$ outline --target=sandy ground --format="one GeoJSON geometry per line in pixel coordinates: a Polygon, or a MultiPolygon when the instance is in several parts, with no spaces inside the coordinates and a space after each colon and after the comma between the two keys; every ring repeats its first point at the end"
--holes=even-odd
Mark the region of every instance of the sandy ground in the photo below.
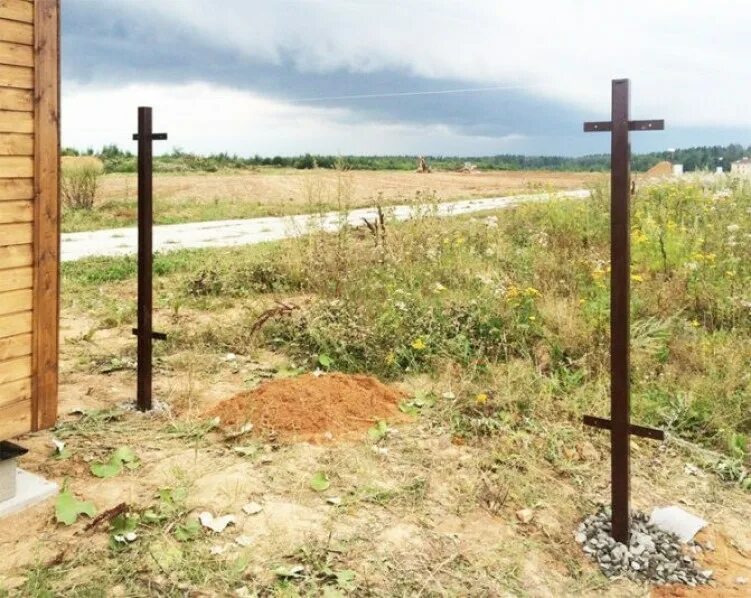
{"type": "MultiPolygon", "coordinates": [[[[410,595],[645,596],[649,586],[602,578],[573,540],[573,531],[584,513],[608,496],[606,435],[590,430],[572,447],[570,464],[562,472],[551,469],[543,459],[524,459],[515,469],[498,464],[514,455],[514,440],[501,437],[491,446],[460,444],[445,430],[423,417],[397,427],[375,450],[369,439],[327,445],[258,443],[258,453],[250,458],[237,453],[233,447],[256,443],[251,437],[228,439],[216,433],[191,435],[198,414],[258,381],[278,374],[285,358],[264,352],[229,361],[217,355],[178,354],[157,359],[155,396],[172,407],[171,412],[149,416],[128,412],[100,425],[82,424],[81,410],[110,408],[133,401],[135,384],[133,366],[110,369],[105,366],[133,348],[128,327],[92,332],[94,324],[80,314],[63,314],[61,417],[72,458],[62,461],[51,458],[51,438],[61,432],[41,432],[20,439],[31,451],[22,466],[63,484],[66,480],[77,496],[93,501],[101,513],[125,502],[131,510],[149,507],[159,489],[188,485],[187,510],[237,515],[237,524],[190,545],[175,543],[168,531],[138,541],[152,543],[109,558],[107,523],[89,530],[85,519],[70,528],[54,524],[52,501],[4,520],[0,528],[0,586],[20,592],[30,566],[57,572],[55,595],[64,595],[104,574],[109,595],[226,595],[206,587],[191,587],[184,558],[156,566],[149,554],[177,554],[189,550],[214,565],[245,558],[244,582],[263,593],[275,584],[273,568],[303,563],[310,576],[317,566],[356,571],[358,595],[410,595]],[[140,468],[111,479],[97,479],[89,474],[89,463],[124,445],[133,446],[141,460],[140,468]],[[322,494],[309,488],[311,474],[327,470],[332,486],[322,494]],[[116,573],[125,559],[140,559],[135,580],[125,581],[116,573]],[[263,506],[261,513],[247,516],[241,509],[250,500],[263,506]],[[532,509],[533,518],[525,524],[516,516],[520,508],[532,509]]],[[[637,440],[634,444],[633,489],[635,507],[643,509],[678,503],[713,523],[705,533],[715,547],[700,558],[717,572],[718,585],[708,589],[660,588],[655,596],[746,596],[748,587],[737,582],[751,573],[751,501],[744,492],[720,482],[713,474],[683,468],[689,457],[673,446],[637,440]]],[[[442,382],[417,378],[400,385],[406,392],[427,389],[443,392],[442,382]]],[[[525,441],[535,453],[543,451],[545,434],[525,441]]],[[[190,314],[179,325],[191,326],[190,314]]]]}

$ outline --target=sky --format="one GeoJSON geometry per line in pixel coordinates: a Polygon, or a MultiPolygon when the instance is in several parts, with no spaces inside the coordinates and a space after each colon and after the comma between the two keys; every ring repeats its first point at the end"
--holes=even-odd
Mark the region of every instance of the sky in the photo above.
{"type": "Polygon", "coordinates": [[[666,131],[632,134],[632,150],[639,152],[698,145],[751,144],[751,70],[751,3],[747,0],[515,0],[63,0],[62,5],[62,144],[80,149],[113,143],[131,150],[137,106],[153,105],[155,128],[168,133],[168,142],[158,142],[161,151],[226,152],[242,155],[361,154],[491,155],[503,153],[577,155],[609,151],[609,135],[582,132],[583,120],[609,120],[611,78],[631,78],[631,118],[665,118],[666,131]]]}

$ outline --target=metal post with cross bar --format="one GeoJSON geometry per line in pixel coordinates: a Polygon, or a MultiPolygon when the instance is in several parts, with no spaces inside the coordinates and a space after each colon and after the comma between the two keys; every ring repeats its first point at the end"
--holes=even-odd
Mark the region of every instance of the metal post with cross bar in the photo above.
{"type": "Polygon", "coordinates": [[[628,79],[614,79],[612,83],[612,104],[611,121],[584,123],[584,132],[611,132],[611,287],[610,308],[611,408],[611,420],[586,415],[583,420],[585,424],[611,430],[612,537],[619,542],[629,544],[630,514],[629,500],[630,488],[630,435],[662,440],[664,436],[663,431],[630,424],[630,413],[629,347],[630,339],[630,150],[629,131],[664,130],[664,120],[649,120],[635,121],[629,119],[630,86],[628,79]]]}
{"type": "Polygon", "coordinates": [[[131,331],[138,338],[137,357],[138,364],[137,379],[137,406],[141,411],[152,410],[152,339],[165,340],[166,334],[153,332],[152,323],[153,295],[153,175],[153,140],[167,140],[167,133],[152,133],[152,107],[138,107],[138,133],[133,135],[133,139],[138,141],[138,311],[137,318],[138,326],[131,331]]]}

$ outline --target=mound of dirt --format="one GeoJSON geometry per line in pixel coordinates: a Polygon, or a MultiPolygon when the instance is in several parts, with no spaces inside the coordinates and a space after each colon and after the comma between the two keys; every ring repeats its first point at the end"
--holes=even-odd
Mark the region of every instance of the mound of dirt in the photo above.
{"type": "Polygon", "coordinates": [[[662,177],[671,176],[673,171],[671,162],[667,161],[661,161],[648,170],[645,174],[646,177],[662,177]]]}
{"type": "Polygon", "coordinates": [[[219,417],[222,427],[239,427],[249,423],[253,425],[253,432],[273,436],[278,440],[320,442],[351,437],[369,428],[380,420],[396,421],[405,419],[397,406],[406,394],[383,384],[370,376],[334,373],[317,376],[308,374],[297,377],[270,381],[249,392],[242,393],[217,405],[208,412],[208,417],[219,417]]]}

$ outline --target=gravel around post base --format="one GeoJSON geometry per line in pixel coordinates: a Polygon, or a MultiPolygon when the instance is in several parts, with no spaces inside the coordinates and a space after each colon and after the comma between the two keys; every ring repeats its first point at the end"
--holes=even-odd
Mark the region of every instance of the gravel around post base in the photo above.
{"type": "Polygon", "coordinates": [[[709,570],[702,570],[684,548],[693,549],[693,543],[683,546],[675,535],[648,523],[648,516],[640,512],[632,513],[630,547],[615,541],[611,535],[611,513],[609,508],[602,508],[597,513],[586,518],[579,526],[574,537],[587,555],[598,564],[603,574],[610,578],[617,577],[627,577],[636,581],[648,581],[659,585],[668,584],[684,584],[690,586],[704,585],[709,583],[713,572],[709,570]]]}

